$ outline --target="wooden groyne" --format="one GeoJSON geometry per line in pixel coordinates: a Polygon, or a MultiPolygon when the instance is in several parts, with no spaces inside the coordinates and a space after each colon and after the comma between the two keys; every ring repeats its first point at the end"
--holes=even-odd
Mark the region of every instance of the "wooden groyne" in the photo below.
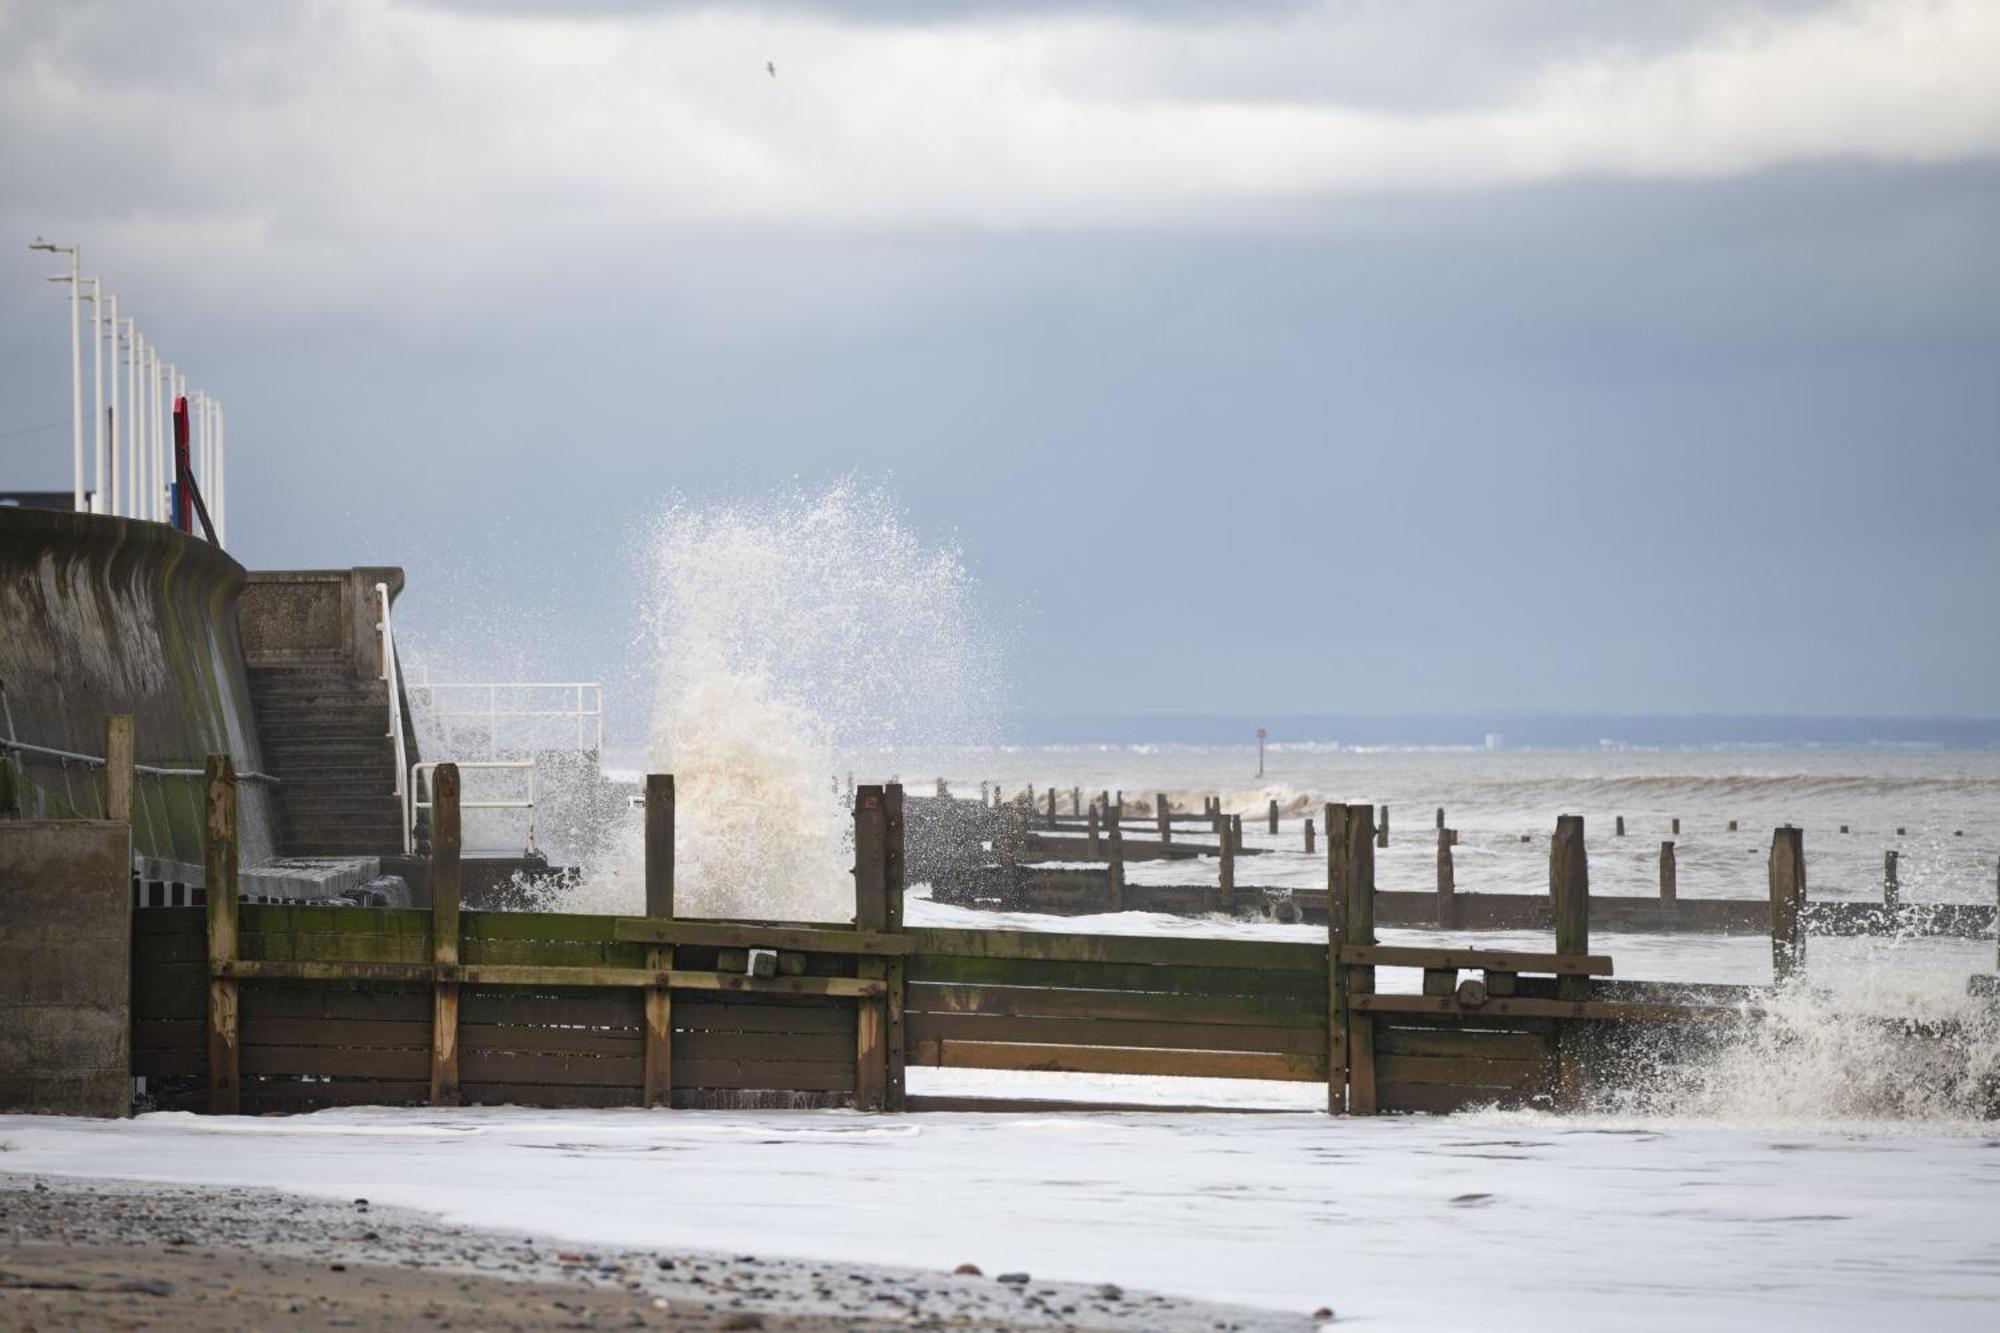
{"type": "MultiPolygon", "coordinates": [[[[1240,816],[1224,816],[1212,797],[1208,809],[1194,818],[1211,824],[1208,840],[1137,839],[1105,832],[1094,820],[1095,803],[1086,815],[1081,838],[1030,830],[1046,826],[1046,816],[1026,811],[1021,803],[994,808],[986,828],[996,847],[1008,847],[1010,856],[963,855],[948,865],[926,865],[934,899],[956,906],[1072,916],[1136,910],[1191,917],[1219,916],[1323,924],[1327,921],[1327,890],[1241,883],[1235,860],[1269,850],[1243,846],[1240,816]],[[1207,862],[1215,868],[1207,881],[1135,885],[1124,876],[1122,863],[1158,859],[1207,862]]],[[[1436,847],[1435,878],[1431,889],[1382,889],[1376,896],[1376,919],[1382,926],[1490,931],[1550,930],[1554,924],[1548,900],[1532,894],[1470,891],[1459,883],[1456,866],[1459,832],[1445,825],[1442,807],[1430,836],[1436,847]]],[[[1813,934],[1980,937],[2000,929],[2000,867],[1995,872],[1996,903],[1912,903],[1903,897],[1897,851],[1886,851],[1879,901],[1822,898],[1801,904],[1801,917],[1813,934]]],[[[1682,897],[1675,840],[1658,845],[1658,896],[1600,896],[1595,899],[1600,927],[1630,933],[1760,934],[1769,929],[1769,904],[1764,898],[1682,897]]],[[[1306,851],[1314,851],[1317,827],[1311,817],[1300,825],[1306,851]]],[[[1376,848],[1384,846],[1383,824],[1374,824],[1376,848]]],[[[1124,821],[1105,826],[1118,832],[1134,823],[1124,821]]],[[[1372,817],[1382,819],[1388,807],[1376,806],[1372,817]]],[[[1326,850],[1330,876],[1333,851],[1330,838],[1326,850]]]]}
{"type": "MultiPolygon", "coordinates": [[[[229,891],[235,788],[225,761],[212,765],[207,823],[211,895],[201,908],[136,908],[132,936],[132,1062],[152,1104],[215,1112],[300,1110],[346,1104],[716,1107],[850,1106],[868,1111],[1104,1107],[1101,1103],[911,1095],[910,1066],[1323,1082],[1330,1112],[1443,1111],[1492,1103],[1576,1108],[1626,1075],[1623,1054],[1643,1036],[1652,1062],[1695,1057],[1719,1030],[1757,1021],[1761,988],[1613,981],[1613,959],[1589,952],[1594,916],[1581,819],[1565,817],[1552,846],[1549,905],[1552,952],[1380,946],[1373,811],[1363,805],[1327,807],[1330,916],[1324,941],[1275,942],[909,928],[904,924],[904,798],[897,785],[856,789],[854,920],[832,924],[681,920],[673,911],[673,779],[647,780],[645,915],[468,912],[457,903],[457,772],[440,765],[429,909],[241,905],[229,891]],[[1418,994],[1389,993],[1376,983],[1383,968],[1421,971],[1418,994]]],[[[1769,866],[1774,975],[1783,977],[1805,950],[1803,863],[1781,830],[1769,866]]],[[[1908,1041],[1933,1043],[1951,1034],[1911,1030],[1908,1041]]]]}

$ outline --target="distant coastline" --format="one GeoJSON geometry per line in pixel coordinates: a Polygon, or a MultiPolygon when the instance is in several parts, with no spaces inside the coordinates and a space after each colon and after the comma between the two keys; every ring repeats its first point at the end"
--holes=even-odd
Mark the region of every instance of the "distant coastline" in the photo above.
{"type": "Polygon", "coordinates": [[[1123,744],[1254,745],[1259,727],[1266,729],[1272,744],[1336,744],[1352,746],[1524,750],[1672,749],[1725,747],[1920,750],[2000,750],[2000,718],[1847,717],[1761,714],[1498,713],[1303,714],[1137,713],[1018,713],[1005,724],[1004,743],[1024,745],[1123,744]]]}

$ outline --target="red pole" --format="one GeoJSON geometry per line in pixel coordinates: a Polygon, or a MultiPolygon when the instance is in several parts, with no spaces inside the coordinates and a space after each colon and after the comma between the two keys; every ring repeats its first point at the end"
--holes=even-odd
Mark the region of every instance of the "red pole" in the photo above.
{"type": "Polygon", "coordinates": [[[183,479],[191,475],[189,408],[187,398],[183,395],[174,398],[173,415],[174,441],[176,466],[174,486],[174,526],[181,531],[191,533],[193,519],[192,496],[183,479]]]}

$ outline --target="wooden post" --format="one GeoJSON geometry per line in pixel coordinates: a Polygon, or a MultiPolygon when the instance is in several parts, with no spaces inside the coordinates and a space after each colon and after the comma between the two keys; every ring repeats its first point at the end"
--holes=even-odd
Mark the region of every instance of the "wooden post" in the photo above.
{"type": "MultiPolygon", "coordinates": [[[[674,916],[675,839],[676,798],[673,774],[648,774],[645,782],[644,845],[645,914],[649,919],[668,920],[674,916]]],[[[643,1104],[649,1108],[672,1106],[672,1003],[670,990],[663,986],[648,986],[644,996],[645,1024],[643,1083],[643,1104]]],[[[672,970],[673,946],[659,945],[648,949],[646,967],[656,973],[672,970]]]]}
{"type": "Polygon", "coordinates": [[[1225,817],[1219,821],[1219,874],[1223,900],[1222,911],[1230,911],[1235,878],[1234,872],[1235,844],[1225,817]]]}
{"type": "Polygon", "coordinates": [[[1455,871],[1451,830],[1441,827],[1436,830],[1437,857],[1436,870],[1437,924],[1440,929],[1455,929],[1457,924],[1455,897],[1455,871]]]}
{"type": "MultiPolygon", "coordinates": [[[[1345,806],[1339,837],[1329,833],[1330,855],[1338,842],[1337,888],[1343,907],[1345,941],[1348,945],[1367,946],[1376,943],[1374,921],[1374,851],[1380,832],[1372,826],[1372,808],[1366,805],[1345,806]]],[[[1347,1025],[1348,1090],[1347,1109],[1351,1115],[1373,1115],[1378,1110],[1372,1016],[1349,1010],[1347,1025]]],[[[1368,966],[1345,968],[1348,997],[1375,992],[1375,968],[1368,966]]]]}
{"type": "MultiPolygon", "coordinates": [[[[432,962],[440,968],[455,968],[459,961],[462,832],[460,772],[455,762],[438,763],[431,776],[431,828],[432,962]]],[[[435,1106],[455,1106],[460,1102],[458,1045],[459,989],[457,982],[440,979],[433,982],[433,1014],[430,1079],[430,1103],[435,1106]]]]}
{"type": "Polygon", "coordinates": [[[1389,807],[1385,804],[1379,807],[1379,821],[1375,830],[1375,846],[1385,849],[1389,846],[1389,807]]]}
{"type": "Polygon", "coordinates": [[[1163,846],[1170,845],[1172,837],[1172,824],[1169,800],[1166,792],[1158,792],[1156,796],[1156,818],[1159,840],[1163,846]]]}
{"type": "MultiPolygon", "coordinates": [[[[855,928],[866,933],[885,930],[888,916],[885,847],[888,835],[884,791],[880,785],[866,784],[858,788],[854,813],[855,837],[855,928]]],[[[855,1107],[863,1111],[880,1111],[886,1108],[888,1079],[887,1007],[878,998],[858,1000],[855,1107]]],[[[879,969],[880,960],[862,960],[879,969]]]]}
{"type": "MultiPolygon", "coordinates": [[[[1584,820],[1582,816],[1560,815],[1550,851],[1550,889],[1555,927],[1556,953],[1581,956],[1589,951],[1589,882],[1584,820]]],[[[1581,1110],[1585,1095],[1585,1031],[1579,1019],[1558,1020],[1556,1036],[1558,1107],[1567,1110],[1581,1110]]],[[[1556,978],[1557,999],[1588,1002],[1591,990],[1590,977],[1565,975],[1556,978]]]]}
{"type": "Polygon", "coordinates": [[[1274,836],[1279,832],[1279,802],[1273,797],[1268,804],[1268,832],[1274,836]]]}
{"type": "MultiPolygon", "coordinates": [[[[1550,853],[1550,889],[1555,928],[1557,954],[1582,955],[1589,953],[1589,885],[1584,823],[1582,816],[1559,815],[1550,853]]],[[[1589,977],[1567,976],[1557,979],[1558,999],[1587,1000],[1589,977]]]]}
{"type": "Polygon", "coordinates": [[[1123,812],[1122,791],[1108,804],[1108,825],[1115,828],[1122,827],[1123,812]]]}
{"type": "Polygon", "coordinates": [[[1327,833],[1326,907],[1328,931],[1328,1111],[1330,1115],[1345,1114],[1348,1077],[1348,1032],[1347,973],[1339,955],[1346,942],[1345,924],[1344,881],[1340,872],[1340,850],[1346,806],[1327,803],[1322,807],[1327,833]]]}
{"type": "Polygon", "coordinates": [[[1046,802],[1047,808],[1046,815],[1047,827],[1052,830],[1057,827],[1057,791],[1052,785],[1046,792],[1046,802]]]}
{"type": "Polygon", "coordinates": [[[1233,854],[1242,854],[1245,849],[1245,843],[1242,826],[1242,818],[1240,814],[1231,816],[1229,820],[1229,832],[1233,854]]]}
{"type": "Polygon", "coordinates": [[[1679,817],[1673,817],[1671,824],[1671,831],[1677,838],[1681,831],[1681,821],[1679,817]]]}
{"type": "Polygon", "coordinates": [[[206,813],[203,836],[206,915],[206,950],[209,967],[207,1014],[208,1111],[213,1114],[237,1114],[240,1108],[239,982],[217,974],[237,958],[238,934],[239,859],[236,776],[228,754],[208,755],[205,765],[206,813]]]}
{"type": "Polygon", "coordinates": [[[1446,810],[1442,807],[1437,807],[1435,814],[1435,828],[1441,830],[1446,829],[1446,810]]]}
{"type": "Polygon", "coordinates": [[[1774,829],[1769,860],[1769,886],[1771,909],[1774,983],[1783,984],[1805,962],[1805,942],[1801,909],[1806,896],[1806,877],[1802,830],[1791,826],[1774,829]]]}
{"type": "Polygon", "coordinates": [[[1672,903],[1677,901],[1677,869],[1676,844],[1669,840],[1661,843],[1659,870],[1659,895],[1662,902],[1672,903]]]}
{"type": "Polygon", "coordinates": [[[110,821],[131,824],[135,756],[134,715],[109,715],[106,720],[105,818],[110,821]]]}
{"type": "Polygon", "coordinates": [[[1304,852],[1309,855],[1314,853],[1315,847],[1315,823],[1313,818],[1309,816],[1304,820],[1303,830],[1304,852]]]}
{"type": "MultiPolygon", "coordinates": [[[[906,1048],[905,1025],[907,970],[906,959],[900,956],[873,962],[888,984],[887,993],[881,1001],[886,1024],[886,1084],[884,1110],[900,1113],[906,1106],[906,1048]]],[[[883,843],[884,919],[882,928],[885,933],[903,932],[906,881],[904,795],[901,784],[891,783],[884,790],[884,839],[883,843]]],[[[857,969],[859,976],[873,975],[865,959],[857,969]]]]}
{"type": "Polygon", "coordinates": [[[1094,858],[1101,853],[1101,848],[1098,809],[1094,802],[1089,809],[1087,826],[1088,846],[1089,855],[1094,858]]]}
{"type": "Polygon", "coordinates": [[[1620,837],[1625,836],[1625,821],[1622,815],[1615,816],[1615,836],[1620,837]]]}
{"type": "Polygon", "coordinates": [[[1109,862],[1107,870],[1107,889],[1108,905],[1106,910],[1114,912],[1123,911],[1123,892],[1125,881],[1125,869],[1122,842],[1122,830],[1114,823],[1109,836],[1109,862]]]}
{"type": "Polygon", "coordinates": [[[1885,851],[1883,897],[1885,907],[1893,911],[1900,907],[1899,852],[1894,849],[1885,851]]]}
{"type": "Polygon", "coordinates": [[[1072,810],[1071,811],[1073,817],[1082,814],[1080,788],[1073,786],[1070,793],[1072,810]]]}
{"type": "Polygon", "coordinates": [[[1737,820],[1729,820],[1727,826],[1728,831],[1733,832],[1738,831],[1739,826],[1737,820]]]}

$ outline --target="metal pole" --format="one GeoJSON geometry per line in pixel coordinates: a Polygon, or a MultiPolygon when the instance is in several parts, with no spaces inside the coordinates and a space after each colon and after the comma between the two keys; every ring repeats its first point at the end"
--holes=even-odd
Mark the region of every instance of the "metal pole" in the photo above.
{"type": "Polygon", "coordinates": [[[72,245],[69,249],[70,261],[70,288],[72,355],[73,465],[74,508],[79,511],[84,510],[84,458],[83,447],[80,336],[80,304],[79,247],[72,245]]]}
{"type": "Polygon", "coordinates": [[[104,428],[103,412],[102,305],[101,278],[94,275],[84,280],[91,284],[93,312],[91,339],[93,346],[93,383],[92,478],[90,506],[92,513],[108,513],[105,491],[104,428]]]}
{"type": "MultiPolygon", "coordinates": [[[[120,494],[126,479],[119,468],[118,449],[119,419],[123,412],[119,405],[119,332],[118,298],[113,294],[108,297],[109,309],[108,336],[111,348],[109,392],[107,398],[109,412],[105,448],[109,473],[109,513],[116,515],[121,512],[120,494]]],[[[107,415],[105,409],[100,408],[100,417],[107,415]]]]}
{"type": "Polygon", "coordinates": [[[215,436],[215,461],[217,494],[216,519],[218,541],[227,548],[227,495],[224,414],[220,403],[216,401],[213,405],[215,436]]]}

